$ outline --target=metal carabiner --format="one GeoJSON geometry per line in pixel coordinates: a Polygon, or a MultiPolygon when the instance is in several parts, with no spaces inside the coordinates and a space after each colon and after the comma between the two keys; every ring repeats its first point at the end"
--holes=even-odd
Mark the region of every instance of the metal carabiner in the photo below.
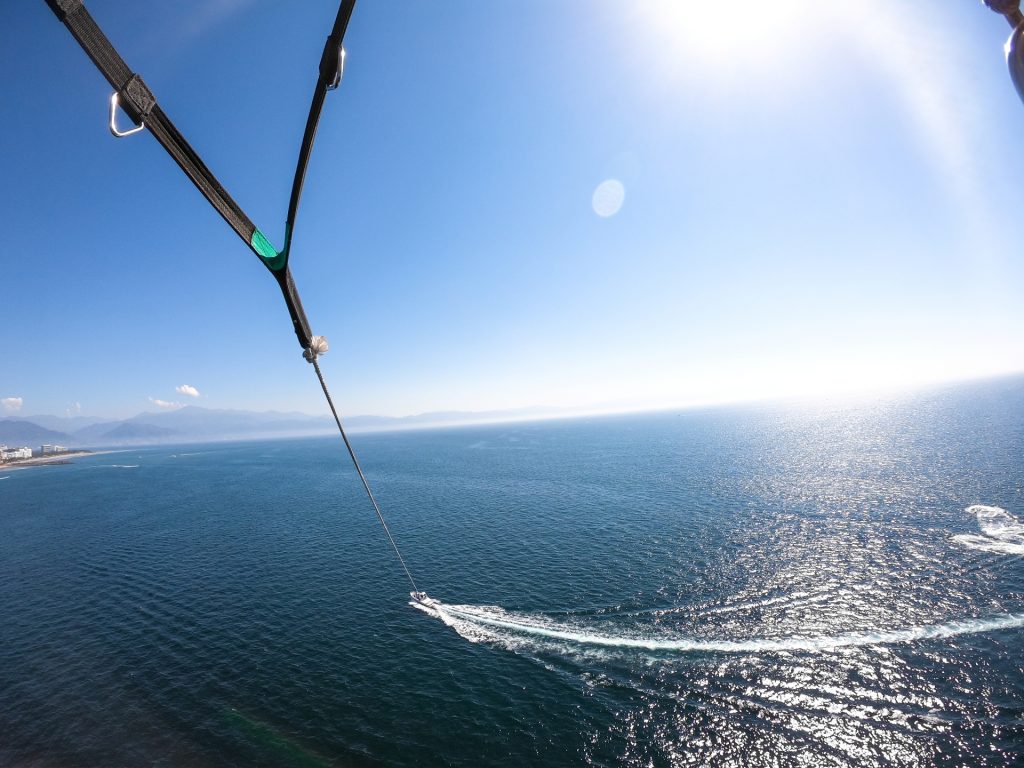
{"type": "Polygon", "coordinates": [[[334,90],[338,88],[343,77],[346,55],[346,51],[343,45],[339,45],[338,60],[338,65],[332,81],[327,87],[327,90],[334,90]]]}
{"type": "Polygon", "coordinates": [[[110,97],[109,127],[111,132],[114,136],[119,138],[131,135],[144,129],[145,125],[144,120],[134,127],[126,131],[121,131],[117,128],[116,121],[116,113],[119,103],[119,95],[115,90],[110,97]]]}

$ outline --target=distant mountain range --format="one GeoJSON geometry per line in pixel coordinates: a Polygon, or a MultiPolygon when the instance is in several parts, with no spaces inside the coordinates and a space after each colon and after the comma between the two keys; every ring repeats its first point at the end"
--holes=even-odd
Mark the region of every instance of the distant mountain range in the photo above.
{"type": "MultiPolygon", "coordinates": [[[[190,406],[172,411],[140,414],[126,420],[108,421],[85,417],[30,416],[21,418],[0,418],[0,445],[39,447],[43,443],[93,448],[160,443],[178,443],[331,434],[336,428],[330,416],[315,416],[294,412],[290,413],[208,409],[196,406],[190,406]]],[[[481,412],[436,412],[403,417],[360,416],[345,419],[346,427],[369,431],[519,420],[556,416],[566,412],[554,407],[481,412]]]]}
{"type": "Polygon", "coordinates": [[[12,446],[38,446],[47,443],[51,444],[71,441],[71,437],[66,433],[45,428],[35,423],[24,420],[5,419],[0,421],[0,444],[6,444],[12,446]]]}

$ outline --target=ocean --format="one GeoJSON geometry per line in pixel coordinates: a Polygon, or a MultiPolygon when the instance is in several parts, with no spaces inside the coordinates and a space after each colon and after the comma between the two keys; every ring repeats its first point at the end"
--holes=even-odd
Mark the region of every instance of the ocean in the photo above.
{"type": "Polygon", "coordinates": [[[1024,763],[1024,379],[1018,377],[856,401],[760,405],[352,436],[356,449],[417,584],[436,602],[419,608],[337,438],[145,448],[77,459],[69,465],[0,472],[0,766],[1009,766],[1024,763]]]}

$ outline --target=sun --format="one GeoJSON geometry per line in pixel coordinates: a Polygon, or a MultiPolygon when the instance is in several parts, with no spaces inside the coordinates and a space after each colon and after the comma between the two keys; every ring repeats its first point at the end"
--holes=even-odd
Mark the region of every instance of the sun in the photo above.
{"type": "Polygon", "coordinates": [[[806,0],[730,0],[726,2],[711,0],[640,0],[631,7],[642,33],[666,60],[689,68],[694,77],[714,77],[717,73],[742,72],[755,68],[772,67],[792,58],[792,53],[807,43],[818,14],[814,4],[806,0]]]}

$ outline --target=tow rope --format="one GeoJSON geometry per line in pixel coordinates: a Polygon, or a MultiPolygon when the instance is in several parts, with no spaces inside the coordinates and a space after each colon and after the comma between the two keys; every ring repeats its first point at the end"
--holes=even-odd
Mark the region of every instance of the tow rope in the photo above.
{"type": "Polygon", "coordinates": [[[343,40],[356,0],[342,0],[321,57],[318,76],[301,144],[286,218],[283,250],[278,251],[232,198],[163,111],[152,92],[139,75],[130,69],[88,12],[81,0],[46,0],[48,6],[68,29],[113,88],[110,104],[110,130],[118,138],[148,129],[203,195],[273,275],[280,288],[305,359],[313,366],[348,453],[390,543],[415,594],[420,594],[385,520],[344,429],[319,365],[318,358],[329,350],[326,338],[313,335],[289,268],[289,257],[297,212],[308,163],[327,91],[337,89],[342,77],[345,58],[343,40]],[[116,111],[119,105],[135,124],[134,128],[122,132],[116,125],[116,111]]]}
{"type": "Polygon", "coordinates": [[[364,474],[354,451],[347,437],[315,355],[309,360],[313,365],[330,408],[339,429],[341,436],[365,490],[373,506],[377,516],[398,559],[410,583],[414,594],[419,593],[417,586],[392,535],[364,474]]]}

